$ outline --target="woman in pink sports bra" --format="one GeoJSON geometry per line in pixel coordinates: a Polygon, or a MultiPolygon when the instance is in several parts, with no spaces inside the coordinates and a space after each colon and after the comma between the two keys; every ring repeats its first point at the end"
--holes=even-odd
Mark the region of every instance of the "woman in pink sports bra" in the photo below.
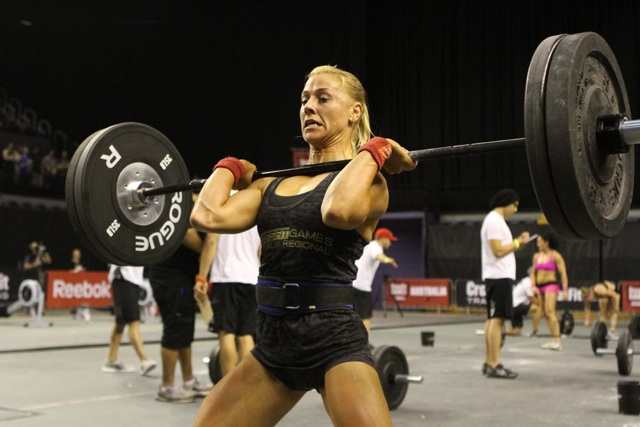
{"type": "MultiPolygon", "coordinates": [[[[563,257],[556,249],[556,241],[554,235],[550,232],[543,232],[537,239],[538,252],[533,255],[531,277],[533,294],[539,296],[542,309],[534,314],[533,325],[539,324],[540,318],[544,312],[552,340],[542,345],[543,349],[562,350],[560,339],[560,326],[556,312],[557,299],[560,291],[560,283],[562,284],[563,300],[568,300],[568,281],[565,262],[563,257]]],[[[535,329],[534,335],[538,333],[535,329]]]]}

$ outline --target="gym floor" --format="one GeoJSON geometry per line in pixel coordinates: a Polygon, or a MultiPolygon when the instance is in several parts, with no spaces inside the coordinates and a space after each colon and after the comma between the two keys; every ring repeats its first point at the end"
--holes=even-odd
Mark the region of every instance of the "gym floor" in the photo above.
{"type": "MultiPolygon", "coordinates": [[[[619,381],[635,381],[639,379],[640,366],[628,376],[619,375],[615,355],[595,356],[591,348],[589,332],[577,318],[573,335],[563,340],[564,350],[559,352],[541,349],[544,337],[507,337],[502,352],[502,362],[520,374],[516,380],[486,379],[480,372],[483,361],[483,337],[477,333],[483,329],[484,317],[476,314],[445,314],[409,312],[381,312],[374,312],[372,338],[374,346],[392,345],[400,348],[408,360],[410,374],[424,376],[423,384],[410,384],[404,402],[391,413],[396,426],[458,426],[491,427],[508,425],[529,426],[640,426],[639,416],[619,414],[617,385],[619,381]],[[421,335],[426,330],[434,333],[434,346],[422,346],[421,335]]],[[[29,322],[29,314],[18,312],[7,318],[0,318],[0,368],[2,383],[0,390],[0,425],[10,427],[44,425],[51,427],[89,425],[93,427],[132,426],[190,426],[201,401],[188,404],[172,404],[157,402],[154,397],[161,378],[160,366],[145,377],[137,373],[107,374],[100,369],[108,350],[108,340],[113,318],[108,312],[92,311],[90,322],[74,319],[69,313],[48,311],[43,318],[44,326],[23,326],[29,322]]],[[[318,394],[313,390],[280,422],[278,426],[332,426],[318,394]]],[[[217,346],[216,336],[207,331],[201,320],[197,325],[193,352],[196,375],[208,381],[208,368],[203,361],[217,346]]],[[[147,321],[142,326],[146,352],[159,361],[160,322],[147,321]]],[[[126,337],[119,358],[137,367],[137,358],[126,337]]],[[[525,320],[524,335],[530,333],[530,320],[525,320]]],[[[619,332],[628,326],[623,320],[619,326],[619,332]]],[[[540,333],[548,331],[544,322],[540,333]]]]}

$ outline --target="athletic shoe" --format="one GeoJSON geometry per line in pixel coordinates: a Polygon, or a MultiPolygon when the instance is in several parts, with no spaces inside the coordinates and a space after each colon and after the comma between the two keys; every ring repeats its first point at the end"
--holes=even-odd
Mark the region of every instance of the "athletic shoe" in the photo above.
{"type": "Polygon", "coordinates": [[[608,332],[606,338],[608,340],[619,340],[618,334],[617,336],[614,332],[608,332]]]}
{"type": "Polygon", "coordinates": [[[183,386],[185,391],[191,394],[196,397],[205,397],[213,387],[213,384],[209,383],[204,384],[200,383],[195,377],[189,382],[185,382],[183,386]]]}
{"type": "Polygon", "coordinates": [[[113,362],[109,362],[105,363],[102,367],[102,371],[108,373],[129,373],[134,371],[134,368],[119,361],[115,361],[113,362]]]}
{"type": "Polygon", "coordinates": [[[490,366],[485,362],[482,367],[482,373],[483,375],[487,375],[488,371],[490,368],[490,366]]]}
{"type": "Polygon", "coordinates": [[[496,378],[511,379],[515,379],[518,375],[518,374],[509,369],[505,368],[501,363],[494,368],[488,366],[487,375],[488,378],[496,378]]]}
{"type": "Polygon", "coordinates": [[[183,389],[167,388],[160,387],[156,396],[156,400],[164,402],[175,403],[191,403],[195,401],[195,396],[194,394],[184,390],[183,389]]]}
{"type": "Polygon", "coordinates": [[[563,350],[563,347],[559,341],[551,341],[542,345],[543,350],[544,349],[548,349],[552,350],[559,351],[563,350]]]}
{"type": "Polygon", "coordinates": [[[157,366],[157,364],[154,360],[148,359],[143,361],[142,362],[140,368],[141,375],[145,376],[157,366]]]}
{"type": "Polygon", "coordinates": [[[529,335],[529,337],[538,337],[538,332],[536,331],[532,331],[529,335]]]}

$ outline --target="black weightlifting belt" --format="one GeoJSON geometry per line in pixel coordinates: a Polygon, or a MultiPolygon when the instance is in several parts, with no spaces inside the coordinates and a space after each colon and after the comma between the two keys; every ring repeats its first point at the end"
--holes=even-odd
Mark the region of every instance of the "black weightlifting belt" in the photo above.
{"type": "Polygon", "coordinates": [[[314,308],[319,306],[334,305],[353,305],[353,289],[351,285],[339,284],[322,284],[305,282],[289,283],[283,283],[264,280],[260,279],[256,288],[256,299],[258,305],[267,306],[284,309],[295,310],[301,308],[314,308]]]}

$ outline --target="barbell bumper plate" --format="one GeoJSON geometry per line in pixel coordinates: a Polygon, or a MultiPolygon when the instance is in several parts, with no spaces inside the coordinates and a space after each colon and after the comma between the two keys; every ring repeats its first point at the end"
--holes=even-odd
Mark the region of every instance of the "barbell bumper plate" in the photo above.
{"type": "Polygon", "coordinates": [[[184,182],[190,181],[188,171],[178,151],[168,139],[158,131],[142,123],[128,122],[111,126],[95,134],[81,151],[75,153],[71,174],[73,178],[73,189],[65,188],[70,215],[80,225],[75,227],[83,233],[90,243],[89,247],[101,258],[113,264],[146,266],[156,264],[167,258],[182,244],[182,240],[190,225],[188,220],[193,204],[191,192],[178,192],[157,196],[148,200],[136,199],[138,185],[149,185],[160,187],[167,183],[184,182]]]}
{"type": "Polygon", "coordinates": [[[396,381],[396,375],[408,376],[408,364],[403,352],[398,347],[392,346],[379,346],[374,349],[373,354],[375,365],[389,409],[394,410],[400,406],[406,395],[408,388],[408,382],[396,381]]]}
{"type": "Polygon", "coordinates": [[[596,321],[593,326],[591,332],[590,336],[591,346],[594,354],[599,355],[612,353],[606,353],[598,350],[607,349],[607,327],[605,323],[601,321],[596,321]]]}
{"type": "Polygon", "coordinates": [[[618,344],[616,350],[617,363],[618,367],[618,371],[620,375],[627,376],[631,373],[633,365],[633,342],[630,333],[627,331],[622,331],[619,337],[618,344]]]}
{"type": "MultiPolygon", "coordinates": [[[[560,207],[552,207],[551,212],[560,210],[578,236],[585,240],[611,238],[618,234],[625,225],[631,203],[633,190],[635,157],[632,145],[628,153],[609,155],[604,154],[599,150],[596,138],[598,117],[611,114],[622,114],[630,118],[630,110],[625,85],[616,58],[605,40],[595,32],[584,32],[563,37],[554,49],[549,65],[547,83],[545,87],[545,123],[548,154],[553,187],[545,189],[556,193],[560,207]]],[[[547,214],[547,207],[542,206],[543,211],[547,214]]]]}
{"type": "Polygon", "coordinates": [[[220,362],[219,357],[219,348],[214,348],[211,352],[209,358],[208,366],[209,374],[211,380],[214,385],[218,383],[222,378],[222,374],[220,362]]]}
{"type": "Polygon", "coordinates": [[[561,208],[559,197],[555,192],[555,188],[547,146],[546,112],[545,105],[546,89],[550,62],[553,52],[562,38],[567,35],[556,35],[544,39],[537,47],[530,63],[526,80],[524,113],[526,150],[530,176],[538,202],[547,220],[555,232],[564,239],[571,241],[580,240],[580,236],[576,233],[561,208]]]}

